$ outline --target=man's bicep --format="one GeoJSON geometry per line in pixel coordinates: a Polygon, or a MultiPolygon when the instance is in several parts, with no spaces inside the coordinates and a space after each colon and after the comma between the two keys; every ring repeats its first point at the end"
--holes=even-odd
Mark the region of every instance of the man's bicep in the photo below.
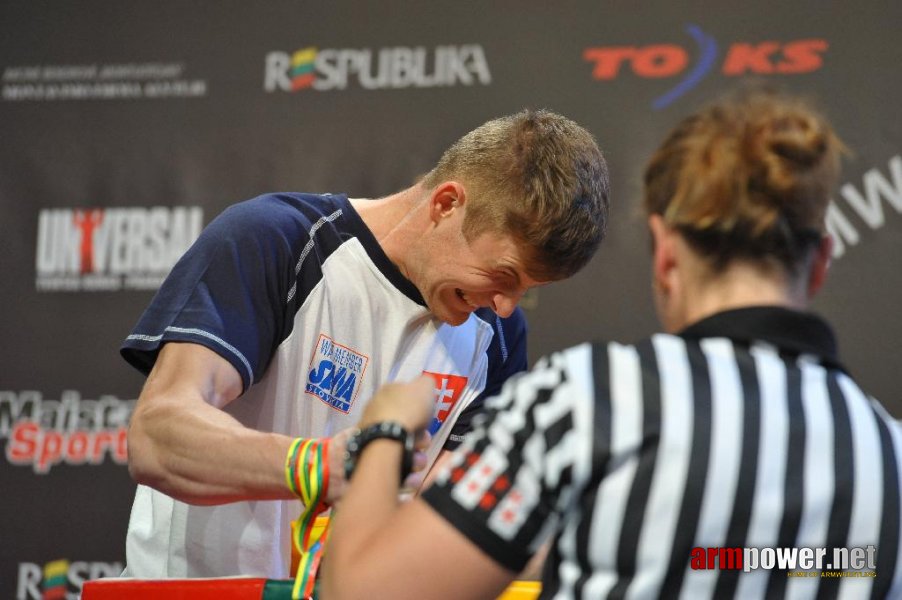
{"type": "Polygon", "coordinates": [[[242,388],[242,379],[235,367],[227,360],[207,347],[193,343],[171,342],[164,345],[149,376],[141,400],[150,401],[154,398],[175,396],[187,399],[200,398],[208,404],[217,408],[222,408],[240,395],[242,388]]]}

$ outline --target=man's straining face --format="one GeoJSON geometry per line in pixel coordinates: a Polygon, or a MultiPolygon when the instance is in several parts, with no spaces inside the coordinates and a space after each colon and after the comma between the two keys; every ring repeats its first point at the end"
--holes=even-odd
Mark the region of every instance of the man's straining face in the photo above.
{"type": "Polygon", "coordinates": [[[501,317],[507,317],[513,312],[523,294],[529,289],[543,283],[532,279],[526,274],[525,255],[512,236],[484,233],[468,242],[462,232],[462,210],[457,223],[446,223],[445,228],[426,243],[418,265],[411,269],[410,276],[424,298],[431,312],[441,321],[454,325],[463,324],[474,310],[487,306],[501,317]]]}

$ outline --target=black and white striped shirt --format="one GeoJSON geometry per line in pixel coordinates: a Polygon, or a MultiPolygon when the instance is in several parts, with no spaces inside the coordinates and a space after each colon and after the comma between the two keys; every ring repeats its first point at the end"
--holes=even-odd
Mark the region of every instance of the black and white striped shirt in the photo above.
{"type": "Polygon", "coordinates": [[[865,394],[838,363],[830,327],[816,316],[771,306],[732,310],[705,319],[677,335],[658,334],[635,345],[583,344],[545,358],[529,373],[508,382],[501,395],[489,402],[485,421],[423,497],[491,557],[514,571],[520,570],[549,534],[555,536],[543,578],[543,598],[902,598],[902,562],[900,558],[900,467],[902,463],[902,427],[872,398],[865,394]],[[825,548],[829,561],[835,548],[863,548],[876,546],[876,565],[853,577],[827,577],[823,569],[799,574],[776,569],[690,568],[693,549],[825,548]]]}

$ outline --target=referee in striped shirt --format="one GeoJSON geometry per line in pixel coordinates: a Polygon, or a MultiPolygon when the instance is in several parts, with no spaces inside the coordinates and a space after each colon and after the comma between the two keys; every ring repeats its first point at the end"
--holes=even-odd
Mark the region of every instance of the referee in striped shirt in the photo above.
{"type": "Polygon", "coordinates": [[[411,433],[424,428],[431,411],[429,385],[422,381],[385,387],[368,407],[361,423],[363,442],[348,462],[355,474],[336,514],[323,566],[326,598],[494,598],[549,538],[552,544],[544,568],[542,598],[902,598],[900,547],[900,471],[902,435],[899,424],[844,371],[830,325],[805,309],[824,281],[832,248],[823,219],[838,172],[839,143],[827,121],[798,99],[757,91],[726,99],[682,121],[654,154],[645,174],[645,207],[653,241],[654,296],[664,332],[636,344],[588,343],[549,356],[526,375],[511,380],[488,407],[482,426],[440,471],[434,484],[417,499],[399,506],[395,499],[404,444],[372,435],[372,426],[394,421],[411,433]]]}

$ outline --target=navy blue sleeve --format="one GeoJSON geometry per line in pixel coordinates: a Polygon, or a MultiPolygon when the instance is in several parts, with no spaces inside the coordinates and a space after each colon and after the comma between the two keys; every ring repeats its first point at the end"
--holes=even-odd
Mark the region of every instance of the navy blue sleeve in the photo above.
{"type": "MultiPolygon", "coordinates": [[[[173,341],[198,343],[209,348],[230,362],[241,376],[244,391],[261,377],[278,346],[293,326],[294,301],[298,278],[295,274],[295,263],[310,239],[311,218],[318,214],[312,209],[305,210],[303,197],[293,194],[261,196],[229,207],[206,227],[197,240],[173,268],[119,351],[126,360],[143,373],[149,373],[163,344],[173,341]]],[[[304,273],[301,278],[316,278],[316,274],[304,273]]],[[[318,271],[317,261],[313,268],[318,271]]]]}
{"type": "Polygon", "coordinates": [[[476,311],[476,315],[492,326],[494,334],[488,350],[488,371],[485,389],[460,414],[444,446],[445,449],[453,450],[462,442],[467,433],[471,431],[473,417],[481,412],[485,399],[497,395],[500,391],[505,381],[513,375],[526,370],[528,366],[527,345],[527,324],[523,311],[518,307],[509,318],[501,318],[489,309],[483,308],[476,311]]]}

